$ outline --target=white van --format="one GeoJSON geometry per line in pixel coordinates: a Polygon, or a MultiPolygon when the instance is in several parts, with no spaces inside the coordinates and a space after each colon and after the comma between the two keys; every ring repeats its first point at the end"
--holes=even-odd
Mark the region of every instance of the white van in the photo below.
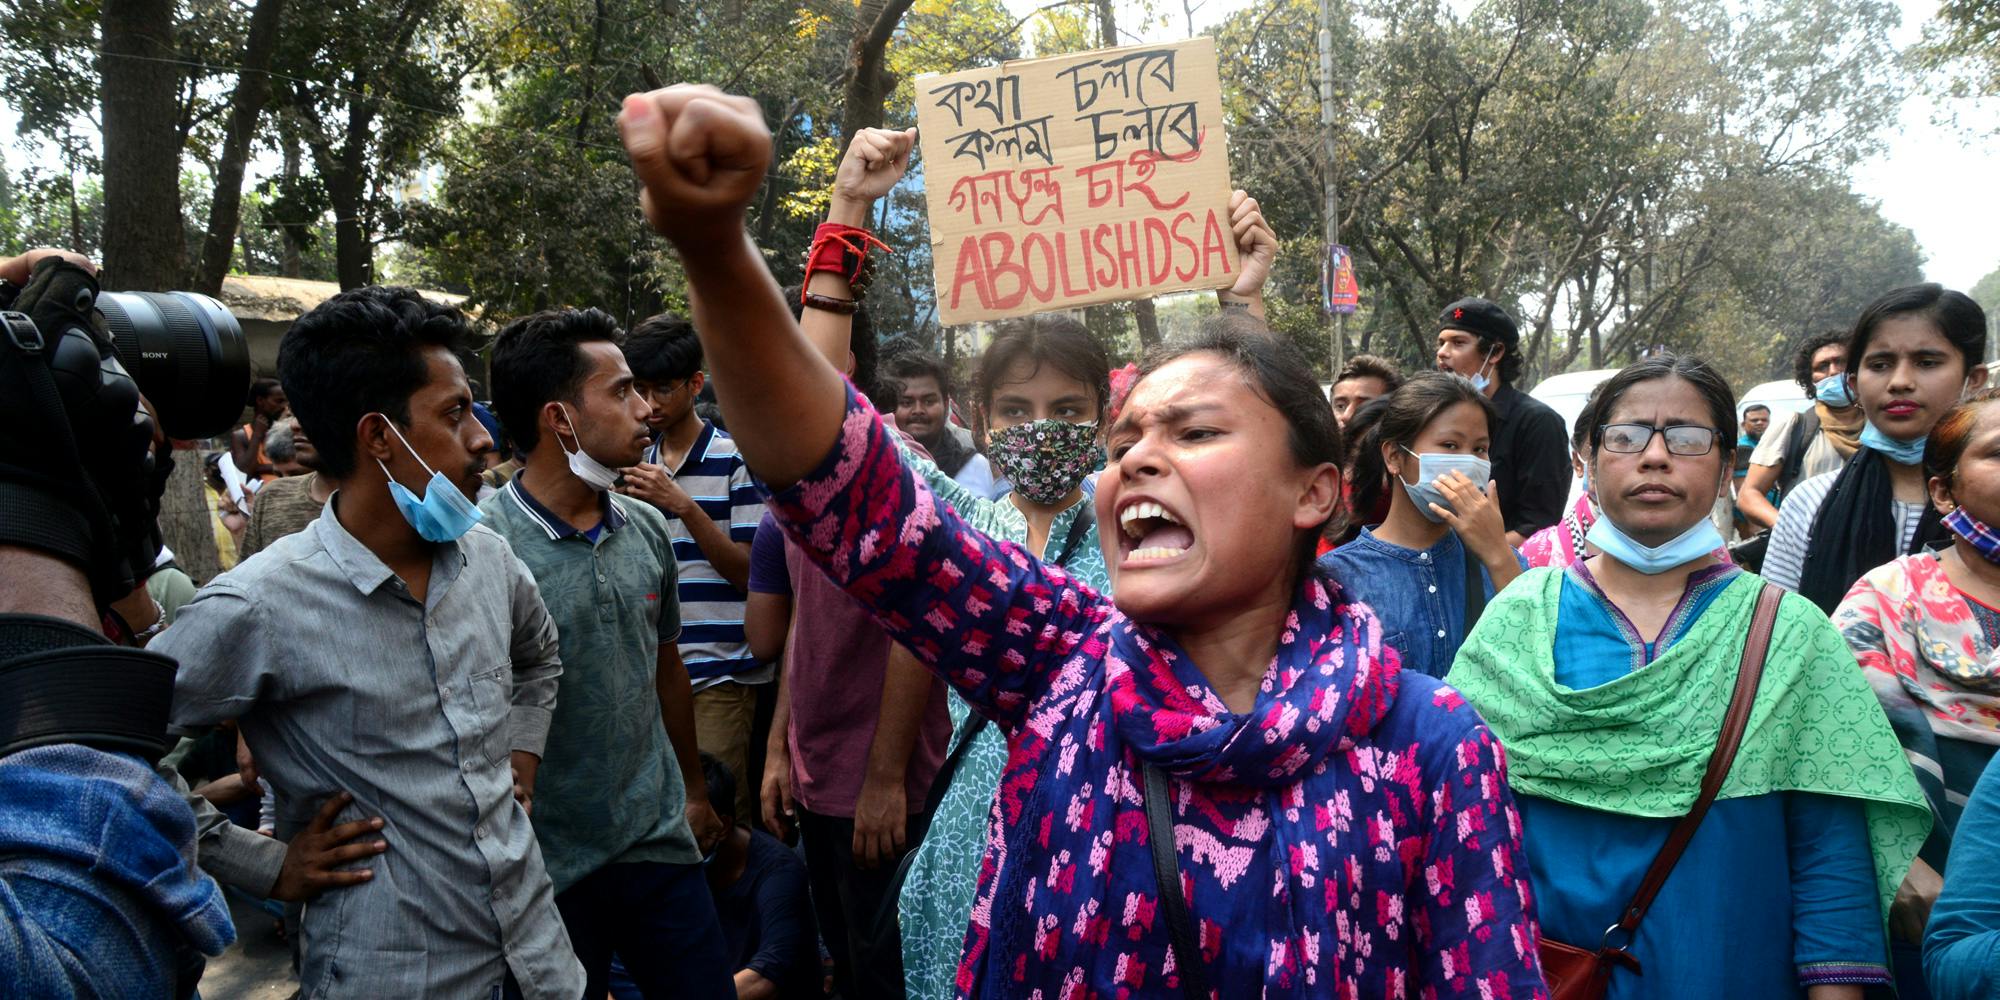
{"type": "Polygon", "coordinates": [[[1737,411],[1739,417],[1750,405],[1763,405],[1771,408],[1774,426],[1783,414],[1796,414],[1812,408],[1814,402],[1794,380],[1787,379],[1762,383],[1746,391],[1738,400],[1737,411]]]}
{"type": "Polygon", "coordinates": [[[1553,409],[1564,418],[1566,440],[1574,432],[1575,422],[1581,413],[1591,393],[1602,383],[1616,373],[1619,369],[1601,369],[1588,371],[1557,374],[1544,379],[1529,392],[1530,396],[1553,409]]]}

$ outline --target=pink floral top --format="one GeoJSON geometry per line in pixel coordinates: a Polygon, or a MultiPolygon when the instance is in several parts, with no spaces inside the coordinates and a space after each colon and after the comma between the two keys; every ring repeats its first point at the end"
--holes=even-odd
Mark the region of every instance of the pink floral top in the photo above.
{"type": "Polygon", "coordinates": [[[818,471],[771,500],[780,522],[837,583],[868,605],[891,634],[934,668],[1008,737],[1009,756],[994,805],[957,987],[961,995],[1058,999],[1176,995],[1181,988],[1148,841],[1141,765],[1154,763],[1169,773],[1175,851],[1208,982],[1220,996],[1369,998],[1544,997],[1531,895],[1501,745],[1450,686],[1400,669],[1372,616],[1316,572],[1304,579],[1254,708],[1231,713],[1167,633],[1127,620],[1107,598],[1014,545],[977,534],[906,469],[876,416],[851,398],[840,438],[818,471]]]}

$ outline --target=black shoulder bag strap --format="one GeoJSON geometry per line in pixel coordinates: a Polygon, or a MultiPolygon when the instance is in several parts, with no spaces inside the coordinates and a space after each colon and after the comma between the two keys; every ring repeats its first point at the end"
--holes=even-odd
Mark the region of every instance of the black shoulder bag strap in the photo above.
{"type": "Polygon", "coordinates": [[[1783,458],[1785,463],[1776,484],[1782,496],[1790,492],[1802,477],[1805,453],[1820,429],[1820,422],[1816,408],[1809,408],[1797,414],[1788,430],[1783,458]]]}
{"type": "Polygon", "coordinates": [[[1156,765],[1144,762],[1144,803],[1156,877],[1159,885],[1159,905],[1167,920],[1176,968],[1185,995],[1206,1000],[1211,996],[1195,924],[1183,893],[1172,823],[1169,785],[1166,773],[1156,765]]]}
{"type": "Polygon", "coordinates": [[[1066,532],[1063,545],[1053,564],[1057,566],[1066,567],[1090,527],[1095,523],[1094,500],[1086,494],[1079,502],[1079,509],[1066,532]]]}

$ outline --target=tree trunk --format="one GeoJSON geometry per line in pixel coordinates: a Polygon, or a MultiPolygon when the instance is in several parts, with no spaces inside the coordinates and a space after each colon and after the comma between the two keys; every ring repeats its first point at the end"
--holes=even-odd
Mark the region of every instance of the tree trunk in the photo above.
{"type": "Polygon", "coordinates": [[[101,18],[102,47],[99,63],[102,111],[104,222],[102,244],[106,288],[157,291],[173,289],[185,278],[185,250],[178,183],[181,150],[176,131],[179,71],[172,39],[174,3],[170,0],[104,0],[101,18]]]}
{"type": "Polygon", "coordinates": [[[248,34],[216,175],[202,257],[193,285],[195,290],[218,297],[223,279],[227,273],[239,223],[243,177],[257,123],[269,93],[268,70],[276,48],[285,0],[257,0],[251,14],[248,34]]]}
{"type": "Polygon", "coordinates": [[[576,144],[582,146],[586,141],[592,108],[596,95],[596,85],[599,61],[601,56],[605,17],[604,0],[594,0],[589,56],[584,65],[583,96],[580,102],[574,136],[576,144]]]}
{"type": "Polygon", "coordinates": [[[342,172],[343,176],[324,178],[331,203],[336,214],[335,230],[336,246],[336,275],[341,288],[347,290],[368,285],[372,280],[372,249],[367,229],[362,220],[363,200],[358,173],[342,172]]]}
{"type": "MultiPolygon", "coordinates": [[[[1148,297],[1132,300],[1133,313],[1142,349],[1148,351],[1159,344],[1161,340],[1156,312],[1152,299],[1148,297]]],[[[1117,47],[1118,39],[1112,0],[1096,0],[1102,42],[1105,47],[1117,47]]]]}
{"type": "MultiPolygon", "coordinates": [[[[309,141],[315,155],[316,165],[335,215],[335,261],[337,281],[344,291],[372,283],[372,237],[366,214],[369,167],[366,157],[375,110],[356,96],[348,105],[345,132],[338,150],[332,147],[322,128],[309,141]]],[[[357,71],[348,83],[354,95],[366,93],[370,81],[357,71]]]]}
{"type": "MultiPolygon", "coordinates": [[[[300,220],[281,219],[277,222],[283,245],[280,273],[286,278],[301,278],[303,265],[300,234],[307,226],[300,220]]],[[[283,166],[281,175],[286,184],[284,190],[289,192],[299,176],[301,155],[296,130],[289,115],[281,118],[281,140],[283,147],[283,166]]]]}
{"type": "Polygon", "coordinates": [[[896,81],[884,64],[886,47],[901,19],[915,0],[861,0],[857,8],[854,33],[848,59],[841,124],[843,150],[860,129],[881,126],[884,121],[884,104],[896,81]]]}

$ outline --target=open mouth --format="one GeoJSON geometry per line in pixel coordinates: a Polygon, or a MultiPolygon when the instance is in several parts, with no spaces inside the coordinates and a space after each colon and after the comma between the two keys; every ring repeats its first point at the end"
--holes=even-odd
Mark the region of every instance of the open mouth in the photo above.
{"type": "Polygon", "coordinates": [[[1156,501],[1140,499],[1127,503],[1118,515],[1121,541],[1126,551],[1126,563],[1165,561],[1181,557],[1194,543],[1194,535],[1175,514],[1156,501]]]}

